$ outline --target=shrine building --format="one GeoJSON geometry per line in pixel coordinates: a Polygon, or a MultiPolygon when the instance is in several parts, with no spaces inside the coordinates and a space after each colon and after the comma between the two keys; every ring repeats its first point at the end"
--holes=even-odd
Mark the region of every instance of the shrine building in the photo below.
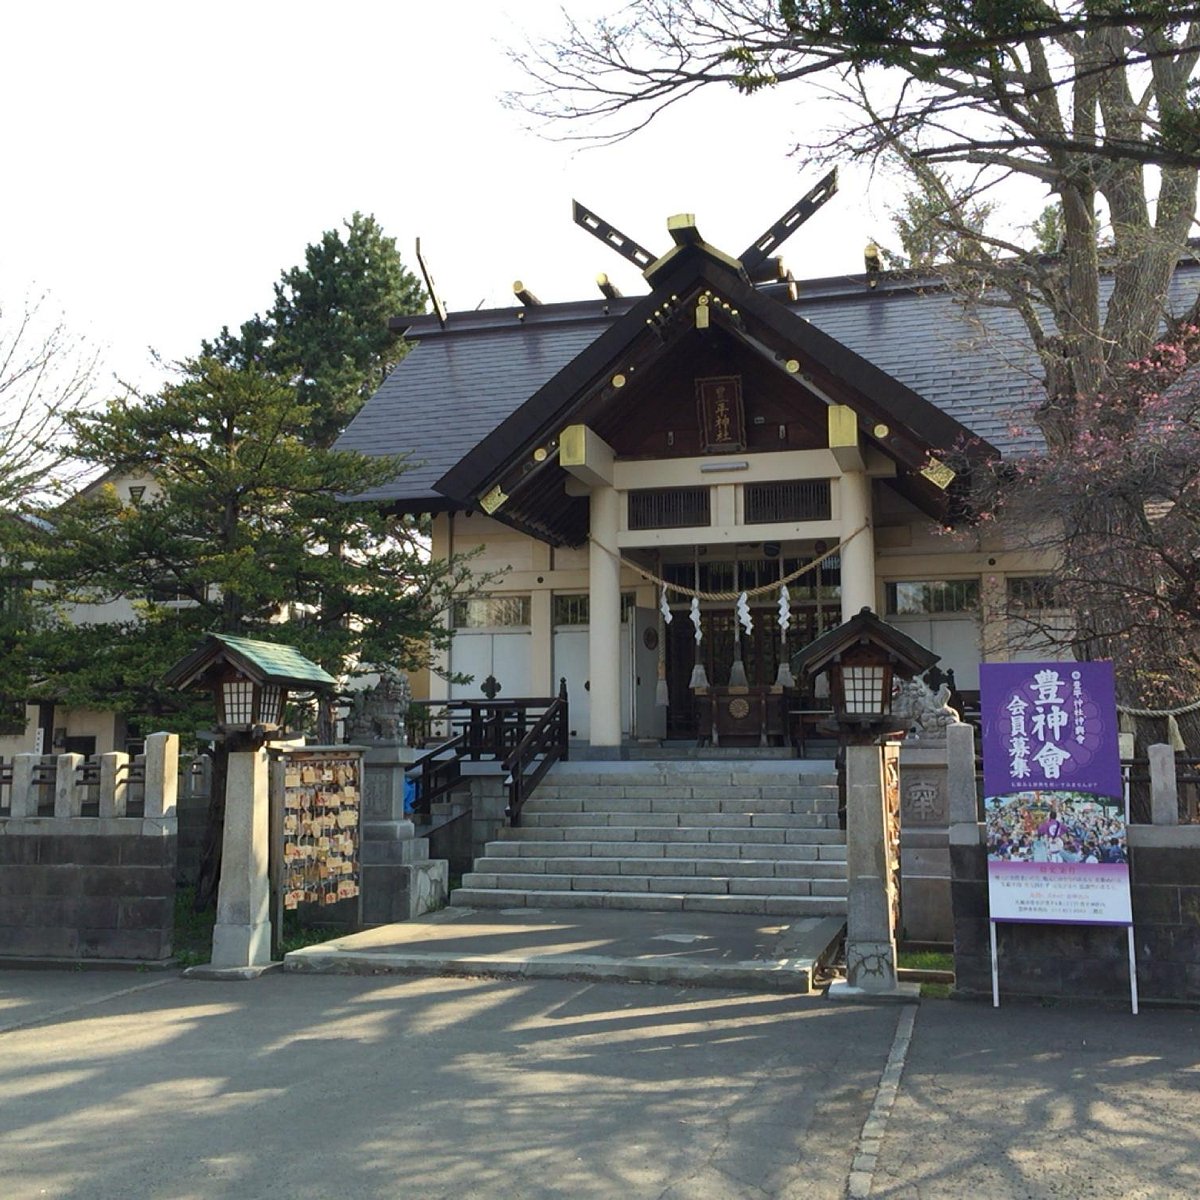
{"type": "Polygon", "coordinates": [[[1021,429],[1039,392],[1040,367],[1015,313],[990,307],[971,312],[936,279],[878,272],[796,283],[774,251],[833,190],[828,178],[737,258],[707,243],[690,215],[669,219],[670,246],[656,256],[578,204],[575,222],[642,269],[648,294],[623,298],[602,275],[594,297],[544,305],[518,283],[514,307],[486,310],[395,318],[391,327],[417,343],[342,435],[337,447],[373,454],[408,453],[413,466],[366,497],[401,513],[432,513],[435,557],[481,548],[472,567],[493,576],[486,596],[462,601],[449,613],[453,642],[439,667],[472,680],[462,685],[431,675],[429,699],[548,696],[567,680],[572,738],[601,749],[643,740],[682,739],[750,745],[795,741],[794,715],[820,700],[799,695],[788,669],[790,655],[866,606],[940,656],[968,707],[977,699],[979,661],[1040,654],[1013,613],[1045,601],[1037,579],[1046,564],[990,539],[965,510],[972,473],[1036,445],[1036,433],[1021,429]]]}

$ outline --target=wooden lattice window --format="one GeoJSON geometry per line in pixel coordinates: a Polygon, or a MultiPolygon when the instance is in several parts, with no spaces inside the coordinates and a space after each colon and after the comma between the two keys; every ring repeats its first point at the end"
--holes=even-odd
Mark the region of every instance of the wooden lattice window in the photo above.
{"type": "Polygon", "coordinates": [[[829,520],[831,515],[831,489],[829,480],[805,480],[799,481],[746,484],[744,488],[744,520],[746,524],[783,523],[781,522],[829,520]]]}
{"type": "Polygon", "coordinates": [[[683,487],[675,488],[634,490],[628,493],[628,529],[635,530],[707,526],[711,523],[710,508],[710,489],[706,487],[683,487]]]}

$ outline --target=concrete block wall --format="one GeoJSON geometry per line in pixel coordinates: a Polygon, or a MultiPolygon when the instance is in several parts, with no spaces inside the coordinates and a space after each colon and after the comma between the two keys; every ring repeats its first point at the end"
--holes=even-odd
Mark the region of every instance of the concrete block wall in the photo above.
{"type": "MultiPolygon", "coordinates": [[[[1173,756],[1167,747],[1151,747],[1159,764],[1152,807],[1157,824],[1128,826],[1132,911],[1139,996],[1148,1002],[1200,1003],[1200,825],[1179,825],[1174,798],[1173,756]],[[1161,767],[1169,757],[1170,771],[1161,767]]],[[[1127,933],[1125,927],[1040,924],[997,923],[997,951],[1001,997],[1098,1001],[1128,1004],[1130,995],[1127,933]]],[[[973,781],[951,789],[952,814],[950,855],[956,985],[958,995],[990,998],[992,991],[986,849],[983,824],[964,818],[975,816],[973,781]]]]}
{"type": "MultiPolygon", "coordinates": [[[[1143,1000],[1200,1003],[1200,826],[1129,826],[1131,891],[1139,995],[1143,1000]]],[[[1001,997],[1052,998],[1127,1002],[1130,996],[1127,938],[1125,927],[1002,923],[996,925],[1001,997]]],[[[956,989],[960,994],[991,997],[991,986],[986,849],[981,844],[952,846],[956,989]]]]}
{"type": "Polygon", "coordinates": [[[171,956],[177,850],[176,789],[179,740],[174,735],[157,734],[148,739],[144,815],[128,816],[127,755],[101,755],[100,816],[82,817],[84,790],[79,784],[79,755],[59,755],[56,772],[54,816],[38,816],[37,791],[31,783],[34,755],[17,755],[8,816],[0,819],[0,956],[11,959],[163,961],[171,956]]]}

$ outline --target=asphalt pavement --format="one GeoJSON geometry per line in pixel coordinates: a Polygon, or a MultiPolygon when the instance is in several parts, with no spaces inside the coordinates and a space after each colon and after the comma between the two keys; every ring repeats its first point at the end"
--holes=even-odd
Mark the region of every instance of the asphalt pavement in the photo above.
{"type": "Polygon", "coordinates": [[[307,1198],[470,1200],[546,1197],[729,1200],[769,1197],[812,1200],[866,1195],[911,1200],[1067,1197],[1190,1198],[1200,1195],[1200,1018],[1195,1012],[1089,1010],[925,1000],[920,1006],[833,1003],[821,996],[579,980],[273,973],[248,983],[217,983],[138,973],[6,970],[0,973],[0,1191],[5,1200],[177,1200],[307,1198]]]}

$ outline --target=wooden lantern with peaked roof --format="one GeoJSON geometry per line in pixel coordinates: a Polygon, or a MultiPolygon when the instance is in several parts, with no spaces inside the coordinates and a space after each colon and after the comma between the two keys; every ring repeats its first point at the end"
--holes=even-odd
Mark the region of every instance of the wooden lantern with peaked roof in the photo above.
{"type": "Polygon", "coordinates": [[[218,728],[221,732],[262,736],[280,729],[289,692],[297,690],[328,690],[336,685],[335,678],[290,646],[229,635],[209,633],[199,647],[169,670],[164,677],[166,685],[182,689],[197,686],[209,686],[215,694],[218,728]]]}
{"type": "Polygon", "coordinates": [[[809,682],[822,673],[828,673],[834,720],[845,729],[864,734],[875,734],[895,728],[897,719],[892,716],[893,687],[896,678],[908,679],[934,665],[940,657],[877,616],[865,606],[857,615],[822,635],[796,654],[792,660],[793,673],[809,682]]]}

